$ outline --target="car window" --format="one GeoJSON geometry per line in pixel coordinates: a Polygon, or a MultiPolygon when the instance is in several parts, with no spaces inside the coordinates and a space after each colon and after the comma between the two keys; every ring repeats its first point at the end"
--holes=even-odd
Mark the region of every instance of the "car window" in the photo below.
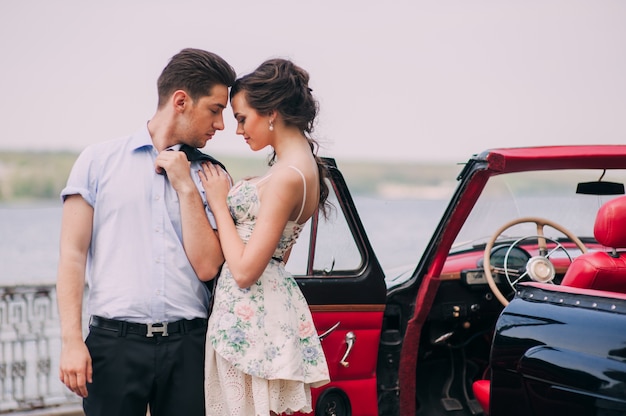
{"type": "Polygon", "coordinates": [[[349,275],[354,275],[363,263],[363,259],[349,226],[343,209],[338,200],[334,187],[329,183],[329,199],[331,206],[327,219],[320,213],[318,217],[316,233],[312,234],[311,227],[313,223],[313,218],[307,222],[298,240],[292,249],[286,268],[289,272],[298,277],[306,277],[310,275],[307,271],[309,256],[313,255],[313,275],[317,278],[330,274],[349,275]]]}

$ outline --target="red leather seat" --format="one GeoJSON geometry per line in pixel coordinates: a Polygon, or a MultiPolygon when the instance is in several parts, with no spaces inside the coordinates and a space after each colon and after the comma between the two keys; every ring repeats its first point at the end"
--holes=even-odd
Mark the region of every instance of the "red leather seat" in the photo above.
{"type": "Polygon", "coordinates": [[[488,416],[489,412],[490,383],[490,380],[477,380],[472,385],[474,396],[481,406],[483,410],[484,414],[488,416]]]}
{"type": "Polygon", "coordinates": [[[582,288],[626,293],[626,252],[617,252],[621,248],[626,248],[626,195],[609,201],[602,205],[597,214],[594,226],[594,235],[596,240],[604,246],[611,249],[609,252],[599,251],[585,253],[576,258],[569,267],[562,281],[561,285],[582,288]]]}

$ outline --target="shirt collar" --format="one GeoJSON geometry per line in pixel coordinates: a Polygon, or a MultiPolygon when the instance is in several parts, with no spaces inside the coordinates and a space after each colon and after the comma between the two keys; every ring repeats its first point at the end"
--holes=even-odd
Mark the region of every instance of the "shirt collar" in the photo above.
{"type": "MultiPolygon", "coordinates": [[[[150,147],[155,148],[147,126],[147,123],[146,123],[132,136],[130,144],[130,149],[133,151],[141,149],[141,148],[150,147]]],[[[176,144],[169,147],[165,150],[172,150],[179,151],[182,144],[176,144]]]]}
{"type": "Polygon", "coordinates": [[[135,151],[142,148],[149,147],[154,147],[146,122],[140,129],[136,131],[131,138],[129,147],[131,151],[135,151]]]}

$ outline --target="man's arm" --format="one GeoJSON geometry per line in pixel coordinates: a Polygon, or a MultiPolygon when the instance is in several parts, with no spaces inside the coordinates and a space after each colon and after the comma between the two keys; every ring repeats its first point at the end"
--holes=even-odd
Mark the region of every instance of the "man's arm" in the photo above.
{"type": "Polygon", "coordinates": [[[85,283],[85,272],[93,225],[93,208],[79,195],[71,195],[66,198],[63,208],[60,243],[60,252],[57,281],[57,298],[61,328],[61,342],[60,379],[68,388],[81,397],[87,397],[86,383],[92,383],[92,371],[91,358],[83,339],[82,326],[82,307],[85,283]]]}
{"type": "Polygon", "coordinates": [[[224,261],[223,255],[217,233],[211,226],[207,217],[204,205],[199,192],[190,174],[190,164],[183,152],[176,152],[162,151],[157,158],[157,166],[162,168],[166,171],[172,187],[176,190],[179,201],[182,227],[183,245],[186,254],[199,279],[203,281],[209,281],[215,277],[224,261]]]}
{"type": "Polygon", "coordinates": [[[200,280],[205,281],[213,279],[218,273],[224,259],[217,233],[211,226],[207,218],[203,202],[197,189],[194,185],[192,190],[178,192],[181,214],[183,245],[187,256],[197,275],[200,280]]]}

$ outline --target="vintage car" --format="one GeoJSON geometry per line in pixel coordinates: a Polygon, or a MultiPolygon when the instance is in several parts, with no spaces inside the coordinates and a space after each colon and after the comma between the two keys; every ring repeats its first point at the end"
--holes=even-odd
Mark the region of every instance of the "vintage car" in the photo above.
{"type": "MultiPolygon", "coordinates": [[[[623,196],[626,179],[626,145],[593,145],[492,149],[471,157],[460,171],[456,189],[422,254],[416,252],[413,264],[401,273],[383,270],[342,176],[333,159],[326,160],[331,168],[331,198],[334,208],[329,216],[314,217],[296,245],[288,263],[309,303],[330,369],[332,383],[313,390],[314,414],[343,416],[396,415],[626,415],[626,262],[618,249],[626,246],[626,201],[623,196]]],[[[387,244],[394,245],[394,236],[389,234],[387,244]]]]}

